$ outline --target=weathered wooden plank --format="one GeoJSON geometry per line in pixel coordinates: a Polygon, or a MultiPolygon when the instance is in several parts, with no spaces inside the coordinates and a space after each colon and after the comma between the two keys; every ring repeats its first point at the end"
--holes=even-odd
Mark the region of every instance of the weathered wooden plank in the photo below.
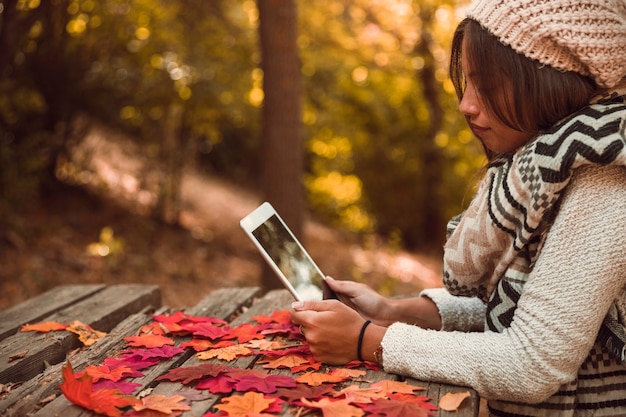
{"type": "MultiPolygon", "coordinates": [[[[139,311],[148,306],[156,307],[160,306],[161,300],[160,291],[157,286],[141,285],[129,285],[112,286],[104,289],[94,297],[90,297],[53,314],[44,319],[65,323],[71,323],[75,320],[79,320],[98,330],[107,332],[128,316],[139,311]]],[[[44,371],[46,366],[58,363],[64,359],[67,352],[80,346],[77,336],[66,332],[53,332],[44,334],[33,332],[15,334],[5,339],[0,345],[0,383],[25,381],[44,371]],[[9,359],[21,352],[26,352],[25,356],[14,360],[9,359]]]]}
{"type": "MultiPolygon", "coordinates": [[[[260,290],[254,287],[244,288],[227,288],[215,290],[205,297],[195,306],[189,308],[184,311],[192,315],[204,315],[221,318],[227,320],[240,314],[242,308],[249,306],[258,294],[260,290]]],[[[184,353],[143,371],[145,375],[140,378],[133,379],[132,382],[143,384],[135,391],[139,392],[155,384],[155,379],[170,369],[179,366],[194,354],[191,348],[184,353]]],[[[34,416],[47,416],[80,417],[95,416],[94,413],[72,405],[65,397],[59,396],[40,410],[34,416]]],[[[183,343],[191,337],[183,338],[177,337],[177,345],[183,343]]],[[[115,356],[119,349],[110,351],[107,357],[115,356]]]]}
{"type": "Polygon", "coordinates": [[[0,341],[16,332],[22,325],[37,322],[47,316],[98,292],[105,288],[105,285],[99,284],[91,285],[66,285],[56,287],[46,292],[0,312],[0,341]]]}
{"type": "MultiPolygon", "coordinates": [[[[25,382],[20,386],[12,391],[8,396],[0,401],[0,409],[3,417],[16,417],[23,416],[43,406],[42,401],[48,402],[61,394],[57,384],[62,383],[62,369],[66,364],[66,360],[43,370],[44,372],[25,382]]],[[[151,313],[162,314],[168,310],[164,307],[154,312],[151,307],[147,307],[141,312],[131,315],[119,324],[102,340],[88,349],[83,347],[67,358],[71,363],[74,370],[79,371],[90,365],[98,365],[114,352],[118,352],[126,346],[125,337],[135,335],[142,326],[151,322],[151,313]]]]}

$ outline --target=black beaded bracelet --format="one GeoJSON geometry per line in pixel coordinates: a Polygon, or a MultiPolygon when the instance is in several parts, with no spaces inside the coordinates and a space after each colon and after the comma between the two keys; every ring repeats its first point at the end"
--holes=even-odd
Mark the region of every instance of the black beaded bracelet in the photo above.
{"type": "Polygon", "coordinates": [[[359,361],[363,362],[363,358],[361,353],[364,334],[367,327],[371,322],[370,320],[366,320],[362,326],[359,336],[358,340],[357,349],[357,357],[359,361]]]}

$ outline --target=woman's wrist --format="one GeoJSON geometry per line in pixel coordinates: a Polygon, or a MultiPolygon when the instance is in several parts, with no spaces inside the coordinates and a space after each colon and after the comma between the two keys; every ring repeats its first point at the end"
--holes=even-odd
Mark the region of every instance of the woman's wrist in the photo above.
{"type": "Polygon", "coordinates": [[[388,305],[386,310],[388,314],[386,318],[387,323],[386,327],[396,322],[400,322],[418,326],[424,328],[437,330],[441,329],[442,323],[441,317],[438,309],[436,305],[430,298],[420,296],[416,297],[395,299],[388,299],[388,305]]]}
{"type": "Polygon", "coordinates": [[[382,364],[379,360],[383,357],[380,354],[378,359],[376,353],[379,349],[386,331],[386,327],[371,323],[366,328],[363,337],[360,355],[364,361],[377,362],[382,364]]]}

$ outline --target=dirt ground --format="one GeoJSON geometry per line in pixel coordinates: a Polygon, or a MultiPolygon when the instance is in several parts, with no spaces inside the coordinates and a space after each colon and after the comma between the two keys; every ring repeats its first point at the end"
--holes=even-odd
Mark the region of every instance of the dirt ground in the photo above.
{"type": "MultiPolygon", "coordinates": [[[[239,219],[256,207],[262,201],[257,193],[223,179],[200,174],[190,169],[184,176],[182,186],[182,208],[178,225],[167,225],[134,212],[123,200],[140,194],[130,166],[137,161],[127,159],[126,168],[120,165],[128,154],[109,146],[92,170],[109,181],[110,196],[106,198],[97,197],[85,187],[64,186],[30,210],[19,213],[8,230],[0,231],[0,310],[61,284],[88,283],[151,283],[161,286],[164,304],[174,308],[193,305],[214,288],[259,285],[262,261],[252,244],[239,227],[239,219]]],[[[390,250],[375,238],[361,239],[336,231],[310,219],[305,223],[304,244],[324,272],[338,279],[354,279],[368,283],[386,295],[398,295],[414,293],[426,287],[439,286],[441,264],[437,257],[390,250]]]]}

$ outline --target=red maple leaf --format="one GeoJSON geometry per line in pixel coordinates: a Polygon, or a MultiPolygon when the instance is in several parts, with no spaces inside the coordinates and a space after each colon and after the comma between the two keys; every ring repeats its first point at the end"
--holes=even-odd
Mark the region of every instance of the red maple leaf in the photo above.
{"type": "Polygon", "coordinates": [[[407,402],[411,402],[416,404],[423,408],[428,409],[434,411],[438,410],[437,406],[436,406],[430,402],[432,400],[428,397],[419,395],[402,393],[393,393],[388,395],[389,399],[407,402]]]}
{"type": "Polygon", "coordinates": [[[226,374],[219,374],[219,375],[202,380],[196,384],[196,389],[205,389],[214,394],[228,394],[234,391],[234,387],[236,380],[230,376],[226,374]]]}
{"type": "Polygon", "coordinates": [[[71,402],[82,407],[110,417],[117,417],[122,415],[122,409],[140,403],[138,399],[133,396],[124,395],[118,389],[104,389],[93,391],[93,381],[89,375],[85,374],[79,378],[75,378],[70,362],[68,361],[62,372],[64,382],[59,387],[67,399],[71,402]]]}
{"type": "Polygon", "coordinates": [[[260,376],[253,374],[249,374],[238,377],[234,387],[238,391],[255,391],[265,393],[267,394],[276,392],[279,387],[283,387],[287,388],[294,387],[297,385],[295,380],[291,377],[287,376],[273,375],[268,375],[260,376]]]}
{"type": "Polygon", "coordinates": [[[222,326],[218,326],[208,323],[200,323],[193,326],[192,334],[195,336],[199,336],[207,338],[214,341],[218,339],[222,339],[230,335],[229,328],[222,326]]]}
{"type": "Polygon", "coordinates": [[[225,366],[208,363],[196,366],[191,366],[171,369],[165,374],[157,378],[157,380],[179,381],[185,385],[197,380],[203,379],[210,376],[214,377],[221,373],[229,370],[230,368],[225,366]]]}
{"type": "Polygon", "coordinates": [[[237,327],[230,329],[230,334],[233,338],[237,338],[240,343],[245,343],[251,340],[259,339],[263,339],[264,337],[259,331],[259,327],[248,323],[245,323],[237,327]]]}
{"type": "Polygon", "coordinates": [[[298,383],[295,388],[279,388],[273,395],[284,399],[292,405],[303,406],[301,399],[304,398],[310,400],[317,400],[334,392],[334,389],[328,385],[310,386],[306,384],[298,383]]]}

